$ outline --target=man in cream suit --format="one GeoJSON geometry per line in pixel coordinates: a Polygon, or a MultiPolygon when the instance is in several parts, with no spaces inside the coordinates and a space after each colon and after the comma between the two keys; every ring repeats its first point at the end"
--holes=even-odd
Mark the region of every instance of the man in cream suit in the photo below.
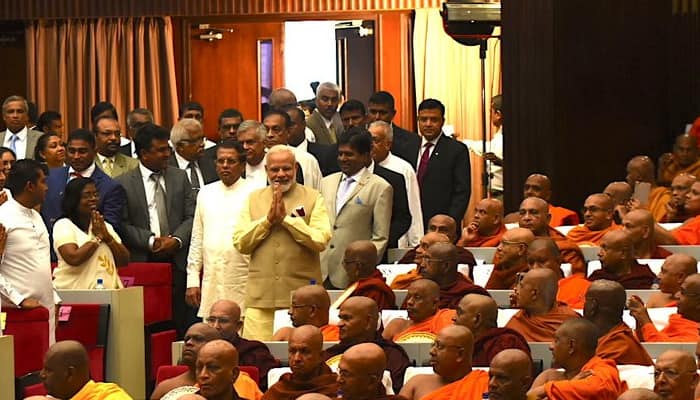
{"type": "Polygon", "coordinates": [[[349,279],[342,264],[346,245],[357,240],[371,240],[377,249],[377,260],[380,260],[387,246],[391,217],[393,189],[384,179],[369,172],[365,166],[370,164],[372,137],[365,129],[352,128],[339,138],[338,161],[341,171],[323,178],[321,185],[321,192],[326,203],[333,230],[333,235],[327,248],[321,255],[321,265],[326,287],[334,288],[346,288],[349,279]]]}
{"type": "Polygon", "coordinates": [[[14,152],[17,160],[27,158],[34,159],[34,152],[38,139],[43,133],[28,128],[28,103],[22,96],[10,96],[2,103],[2,116],[7,130],[0,132],[0,145],[12,149],[14,152]]]}
{"type": "Polygon", "coordinates": [[[108,116],[98,118],[93,127],[95,135],[97,154],[95,158],[95,162],[100,169],[106,173],[109,177],[114,178],[122,174],[138,167],[139,163],[137,159],[125,155],[120,152],[120,142],[121,132],[119,124],[117,120],[108,116]]]}
{"type": "Polygon", "coordinates": [[[315,137],[316,143],[326,145],[335,144],[344,130],[343,125],[337,110],[341,96],[340,88],[332,82],[324,82],[318,86],[315,100],[316,108],[313,112],[307,119],[307,127],[313,131],[315,137]]]}

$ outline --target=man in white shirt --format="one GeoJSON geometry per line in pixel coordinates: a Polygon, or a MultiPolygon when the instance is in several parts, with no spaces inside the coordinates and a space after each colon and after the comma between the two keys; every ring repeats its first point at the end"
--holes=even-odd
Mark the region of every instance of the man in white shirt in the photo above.
{"type": "Polygon", "coordinates": [[[13,150],[17,160],[27,158],[34,159],[34,152],[38,139],[43,133],[27,128],[28,118],[28,103],[23,97],[17,96],[10,96],[3,102],[2,109],[2,116],[7,129],[4,131],[0,132],[0,142],[3,146],[13,150]]]}
{"type": "Polygon", "coordinates": [[[230,244],[240,214],[242,206],[255,187],[242,176],[246,163],[245,151],[240,143],[230,138],[217,145],[216,172],[220,180],[206,185],[199,191],[192,229],[192,234],[187,262],[187,281],[186,300],[192,307],[199,307],[198,316],[206,319],[213,303],[220,299],[234,300],[244,311],[245,289],[247,281],[249,257],[241,254],[230,244]],[[205,266],[201,283],[200,278],[204,264],[205,266]]]}
{"type": "Polygon", "coordinates": [[[2,298],[21,308],[29,309],[43,306],[49,310],[49,343],[54,343],[55,305],[61,301],[54,289],[51,276],[49,235],[40,215],[34,208],[42,203],[48,189],[46,179],[48,172],[47,167],[34,160],[18,160],[13,166],[7,179],[6,185],[12,193],[12,198],[8,199],[0,208],[0,216],[6,236],[4,250],[0,263],[0,294],[2,298]]]}
{"type": "Polygon", "coordinates": [[[393,137],[393,130],[391,125],[381,120],[377,120],[369,125],[369,131],[373,138],[372,155],[374,162],[381,166],[404,176],[409,208],[412,217],[412,221],[408,232],[399,239],[399,248],[415,247],[419,242],[424,233],[423,220],[420,199],[420,191],[414,169],[408,162],[398,157],[391,153],[393,137]]]}
{"type": "Polygon", "coordinates": [[[174,149],[169,160],[169,164],[185,171],[194,191],[198,191],[203,186],[219,179],[216,172],[216,168],[212,159],[204,156],[204,137],[202,125],[196,119],[188,118],[177,121],[171,130],[170,139],[174,149]]]}
{"type": "Polygon", "coordinates": [[[502,104],[502,95],[497,95],[492,98],[491,105],[491,124],[497,128],[497,132],[493,135],[491,140],[485,144],[487,152],[484,156],[488,162],[490,182],[489,186],[492,196],[498,196],[502,197],[503,191],[503,142],[502,127],[503,123],[502,104]]]}
{"type": "Polygon", "coordinates": [[[291,124],[289,127],[289,144],[297,149],[297,151],[307,152],[316,158],[318,162],[323,176],[339,171],[337,159],[337,149],[335,145],[324,145],[309,141],[305,133],[308,129],[306,124],[304,111],[297,107],[292,107],[285,110],[290,118],[291,124]]]}
{"type": "Polygon", "coordinates": [[[254,120],[246,120],[241,123],[237,132],[237,139],[243,146],[246,152],[246,157],[245,178],[256,186],[256,188],[262,188],[267,186],[267,174],[265,170],[265,146],[264,142],[267,131],[264,125],[254,120]]]}

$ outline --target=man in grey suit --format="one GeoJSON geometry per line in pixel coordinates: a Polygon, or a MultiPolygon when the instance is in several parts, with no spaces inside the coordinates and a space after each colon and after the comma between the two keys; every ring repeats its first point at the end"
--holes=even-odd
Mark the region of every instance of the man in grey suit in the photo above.
{"type": "Polygon", "coordinates": [[[318,86],[315,100],[316,108],[306,121],[308,128],[312,130],[316,139],[316,143],[328,145],[337,143],[337,139],[344,131],[343,125],[337,110],[341,96],[340,88],[336,84],[329,82],[324,82],[318,86]]]}
{"type": "Polygon", "coordinates": [[[190,118],[183,118],[175,123],[171,130],[170,137],[171,142],[174,148],[169,160],[169,165],[185,171],[190,182],[192,189],[198,192],[200,188],[206,184],[219,180],[214,161],[210,158],[204,156],[205,138],[202,126],[198,120],[190,118]]]}
{"type": "Polygon", "coordinates": [[[99,168],[112,178],[114,178],[124,173],[137,168],[139,164],[137,159],[125,155],[120,152],[120,147],[121,129],[118,121],[110,116],[104,116],[98,118],[93,127],[93,131],[95,135],[97,154],[95,158],[95,162],[99,168]]]}
{"type": "Polygon", "coordinates": [[[7,130],[0,132],[0,142],[3,146],[13,150],[17,160],[27,158],[34,159],[34,152],[38,139],[43,133],[28,128],[27,125],[29,120],[28,113],[29,108],[26,99],[20,96],[13,95],[5,99],[2,105],[2,114],[7,130]]]}
{"type": "Polygon", "coordinates": [[[370,172],[366,167],[371,161],[372,136],[363,128],[352,128],[340,137],[338,151],[338,162],[342,172],[334,173],[322,179],[321,192],[325,201],[333,230],[331,240],[327,248],[321,254],[321,269],[327,288],[345,288],[348,284],[348,277],[342,264],[346,247],[349,243],[359,240],[371,240],[377,249],[377,262],[381,259],[388,242],[392,210],[393,188],[384,179],[370,172]]]}
{"type": "Polygon", "coordinates": [[[182,336],[189,325],[196,320],[196,310],[185,303],[186,263],[195,207],[195,197],[185,172],[177,168],[167,168],[171,152],[168,141],[168,131],[159,126],[149,123],[140,128],[134,140],[139,160],[138,168],[121,175],[117,179],[127,192],[127,205],[124,209],[121,230],[123,240],[131,252],[131,260],[138,262],[170,262],[173,266],[173,316],[179,336],[182,336]]]}

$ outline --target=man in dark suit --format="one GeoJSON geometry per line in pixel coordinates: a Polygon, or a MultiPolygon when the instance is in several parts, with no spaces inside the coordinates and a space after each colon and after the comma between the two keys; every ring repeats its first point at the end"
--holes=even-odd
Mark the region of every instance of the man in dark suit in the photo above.
{"type": "Polygon", "coordinates": [[[396,113],[394,99],[392,95],[385,91],[380,91],[373,94],[370,98],[368,102],[367,125],[379,119],[392,125],[393,135],[391,153],[407,161],[415,168],[417,168],[416,162],[417,160],[413,150],[420,147],[421,140],[420,136],[413,132],[408,131],[392,123],[392,121],[396,113]]]}
{"type": "Polygon", "coordinates": [[[442,127],[445,121],[444,117],[445,107],[440,101],[433,99],[426,99],[420,103],[418,110],[418,126],[422,138],[419,146],[412,145],[412,160],[417,160],[417,176],[420,188],[424,225],[427,226],[431,217],[437,214],[445,214],[450,216],[457,222],[458,226],[463,219],[470,196],[470,163],[468,149],[464,144],[445,135],[442,131],[442,127]]]}
{"type": "Polygon", "coordinates": [[[168,131],[161,127],[153,124],[146,124],[138,130],[135,141],[140,163],[138,168],[121,175],[117,179],[127,192],[127,205],[124,209],[121,230],[122,239],[130,250],[132,261],[145,262],[170,262],[173,266],[173,315],[179,336],[183,334],[187,328],[196,318],[196,309],[185,304],[186,268],[186,260],[189,248],[195,205],[195,197],[186,173],[178,168],[168,168],[171,150],[168,141],[168,131]]]}
{"type": "Polygon", "coordinates": [[[315,100],[316,108],[307,120],[307,125],[313,132],[316,139],[316,143],[329,145],[337,143],[337,140],[344,131],[343,125],[337,110],[340,101],[341,93],[340,89],[336,84],[329,82],[324,82],[318,86],[315,100]]]}
{"type": "Polygon", "coordinates": [[[317,159],[321,172],[324,177],[330,174],[340,171],[337,160],[337,147],[334,145],[325,145],[308,141],[305,134],[306,124],[303,111],[299,108],[295,106],[286,109],[287,114],[290,116],[291,122],[289,130],[290,134],[289,139],[289,144],[299,150],[308,152],[317,159]]]}
{"type": "Polygon", "coordinates": [[[145,108],[137,108],[130,111],[127,115],[127,133],[126,137],[122,137],[120,143],[120,152],[127,156],[137,158],[137,156],[133,139],[136,135],[136,133],[139,128],[147,123],[154,123],[153,115],[151,111],[145,108]]]}
{"type": "Polygon", "coordinates": [[[212,160],[216,160],[216,155],[218,144],[230,138],[237,139],[237,132],[239,127],[243,120],[243,116],[241,112],[236,109],[230,108],[221,112],[218,118],[217,131],[218,135],[217,144],[205,149],[204,154],[212,160]]]}
{"type": "MultiPolygon", "coordinates": [[[[387,248],[398,248],[398,239],[407,232],[411,224],[411,215],[409,209],[405,180],[402,175],[381,166],[371,161],[369,168],[374,174],[379,176],[389,183],[393,189],[393,195],[392,212],[389,236],[387,248]]],[[[386,260],[387,254],[385,251],[383,259],[386,260]]]]}
{"type": "Polygon", "coordinates": [[[173,145],[174,149],[169,159],[169,165],[181,169],[185,171],[190,182],[192,189],[197,191],[204,185],[218,180],[215,163],[212,159],[204,156],[204,136],[202,126],[196,119],[187,118],[177,121],[170,131],[170,140],[173,145]]]}

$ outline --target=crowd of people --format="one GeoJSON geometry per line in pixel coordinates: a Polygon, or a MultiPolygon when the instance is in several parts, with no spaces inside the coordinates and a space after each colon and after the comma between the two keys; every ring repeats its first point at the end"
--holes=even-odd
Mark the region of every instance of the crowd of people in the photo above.
{"type": "MultiPolygon", "coordinates": [[[[151,398],[278,399],[341,397],[351,399],[526,399],[638,398],[693,399],[698,376],[693,355],[672,349],[652,361],[642,342],[700,342],[700,280],[695,257],[667,251],[662,245],[700,245],[700,157],[696,136],[679,135],[671,152],[660,157],[657,168],[648,156],[633,157],[627,165],[626,178],[586,197],[580,214],[551,204],[552,186],[548,176],[534,172],[523,184],[523,199],[516,211],[506,214],[501,200],[502,183],[492,186],[491,197],[478,201],[472,218],[461,227],[471,193],[469,148],[443,132],[445,106],[437,99],[426,99],[417,106],[418,134],[393,124],[396,111],[391,93],[377,92],[366,101],[343,100],[339,87],[325,82],[317,87],[314,111],[305,115],[293,93],[283,88],[273,91],[262,121],[247,119],[233,107],[220,112],[216,142],[203,135],[204,108],[197,102],[186,103],[171,130],[157,125],[147,108],[130,110],[124,125],[110,102],[100,102],[91,109],[91,129],[76,129],[64,135],[60,113],[46,111],[33,126],[24,97],[10,96],[1,105],[6,131],[0,133],[0,252],[0,293],[4,307],[46,307],[50,314],[49,339],[53,343],[54,315],[60,300],[56,289],[122,288],[117,270],[130,262],[170,262],[173,271],[172,310],[179,337],[184,338],[182,360],[188,371],[157,386],[151,398]],[[400,342],[433,340],[430,360],[434,373],[403,380],[411,361],[400,342]],[[655,366],[654,392],[629,389],[619,375],[617,365],[655,366]],[[267,373],[279,364],[263,341],[288,341],[290,371],[268,388],[267,373]],[[551,342],[554,367],[535,376],[528,342],[551,342]],[[378,269],[393,248],[407,248],[399,263],[416,267],[387,281],[378,269]],[[482,287],[475,282],[480,266],[468,248],[496,247],[493,268],[482,287]],[[487,290],[511,290],[511,308],[519,309],[505,325],[498,326],[499,307],[487,290]],[[657,330],[647,309],[677,306],[663,330],[657,330]],[[591,271],[581,248],[599,246],[599,269],[591,271]],[[275,312],[288,309],[292,325],[274,330],[275,312]],[[633,289],[658,289],[646,302],[625,292],[633,289]],[[381,322],[381,310],[406,309],[405,316],[381,322]],[[658,275],[640,259],[665,258],[658,275]],[[258,367],[259,386],[238,365],[258,367]],[[633,330],[622,319],[626,308],[637,323],[633,330]],[[396,289],[407,289],[404,304],[397,304],[396,289]],[[342,290],[340,297],[331,301],[328,290],[342,290]],[[324,349],[323,342],[339,342],[324,349]],[[385,369],[392,383],[384,383],[385,369]]],[[[84,348],[77,342],[59,342],[50,347],[42,377],[49,394],[58,398],[129,398],[116,385],[91,382],[84,348]]],[[[498,96],[491,104],[499,132],[504,120],[498,96]]],[[[509,168],[500,151],[485,155],[495,166],[509,168]]]]}

